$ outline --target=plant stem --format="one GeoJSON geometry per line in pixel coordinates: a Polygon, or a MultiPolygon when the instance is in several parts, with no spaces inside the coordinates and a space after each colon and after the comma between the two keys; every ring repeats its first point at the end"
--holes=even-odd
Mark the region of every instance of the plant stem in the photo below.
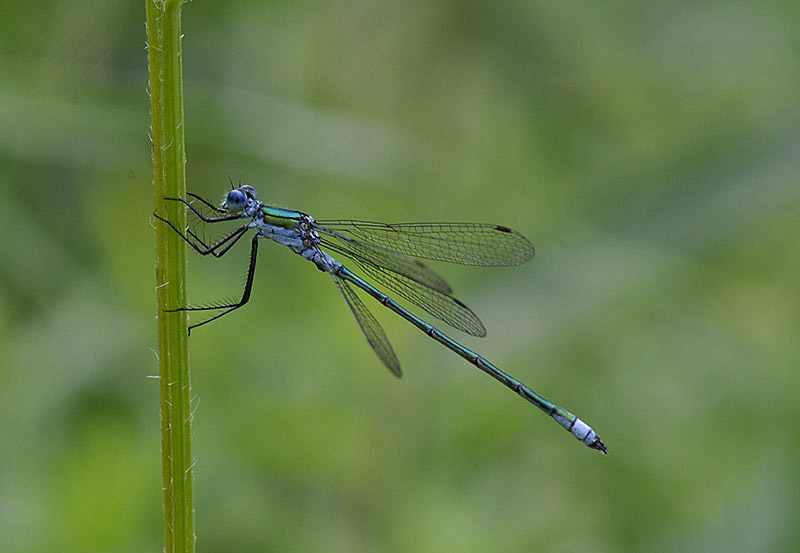
{"type": "MultiPolygon", "coordinates": [[[[156,275],[161,426],[162,440],[162,467],[164,502],[165,553],[186,553],[195,551],[194,513],[192,483],[190,383],[187,348],[187,320],[184,312],[165,313],[165,309],[186,305],[184,280],[186,267],[185,244],[181,238],[162,224],[156,224],[156,275]]],[[[185,211],[179,202],[164,202],[163,197],[185,197],[185,163],[181,47],[181,0],[146,0],[146,14],[152,126],[155,208],[157,214],[175,223],[178,228],[185,227],[185,211]]]]}

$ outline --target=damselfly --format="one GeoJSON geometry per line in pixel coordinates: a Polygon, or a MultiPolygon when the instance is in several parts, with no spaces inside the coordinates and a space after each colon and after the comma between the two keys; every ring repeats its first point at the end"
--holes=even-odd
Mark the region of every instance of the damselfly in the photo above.
{"type": "Polygon", "coordinates": [[[258,200],[256,189],[248,185],[241,185],[228,192],[220,207],[194,194],[186,194],[215,212],[217,216],[207,217],[188,200],[181,198],[164,198],[184,203],[203,223],[244,220],[243,224],[215,243],[209,244],[189,228],[182,232],[172,222],[155,215],[173,229],[198,253],[222,258],[249,230],[256,230],[252,237],[249,267],[242,297],[238,302],[202,307],[180,307],[171,311],[220,311],[211,317],[189,327],[189,332],[245,305],[250,298],[256,264],[259,238],[268,238],[291,249],[330,275],[356,319],[368,342],[385,366],[396,376],[401,377],[400,363],[384,331],[350,285],[360,289],[440,343],[542,410],[589,447],[607,453],[607,448],[593,429],[569,412],[541,396],[476,353],[468,349],[404,308],[388,296],[345,267],[324,250],[349,258],[364,274],[435,317],[473,336],[485,336],[486,332],[481,320],[464,304],[454,297],[446,281],[417,258],[480,266],[509,266],[525,263],[534,256],[534,247],[525,237],[505,226],[468,223],[415,223],[393,224],[353,220],[317,220],[304,213],[266,205],[258,200]]]}

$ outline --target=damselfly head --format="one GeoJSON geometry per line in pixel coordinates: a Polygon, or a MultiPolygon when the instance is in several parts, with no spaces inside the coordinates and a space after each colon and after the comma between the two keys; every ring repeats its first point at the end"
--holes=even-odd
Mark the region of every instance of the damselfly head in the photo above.
{"type": "Polygon", "coordinates": [[[233,212],[240,212],[247,208],[248,200],[257,200],[257,193],[254,187],[247,185],[241,185],[239,188],[229,191],[222,203],[222,207],[228,211],[233,212]]]}
{"type": "Polygon", "coordinates": [[[246,185],[240,185],[239,189],[246,194],[249,199],[256,200],[257,198],[257,191],[253,186],[244,184],[246,185]]]}

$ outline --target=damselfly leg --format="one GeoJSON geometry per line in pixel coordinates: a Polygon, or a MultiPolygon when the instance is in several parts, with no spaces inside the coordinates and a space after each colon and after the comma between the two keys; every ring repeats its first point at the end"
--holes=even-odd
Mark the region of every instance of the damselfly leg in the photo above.
{"type": "MultiPolygon", "coordinates": [[[[258,244],[256,235],[254,236],[251,245],[250,263],[242,296],[238,302],[196,307],[188,306],[165,310],[167,312],[190,311],[203,311],[224,310],[214,316],[188,327],[189,335],[193,329],[206,324],[223,316],[245,305],[250,299],[256,264],[258,244]]],[[[187,243],[196,251],[202,255],[212,255],[218,259],[229,251],[250,228],[247,224],[239,227],[212,245],[209,245],[187,227],[186,231],[196,242],[191,239],[168,220],[159,216],[154,211],[154,216],[168,225],[187,243]]],[[[187,201],[180,198],[167,198],[163,199],[170,201],[178,201],[184,204],[204,222],[209,223],[214,223],[235,220],[240,216],[206,217],[187,201]]],[[[188,193],[186,194],[199,200],[217,212],[226,213],[228,212],[216,207],[206,200],[194,194],[188,193]]]]}

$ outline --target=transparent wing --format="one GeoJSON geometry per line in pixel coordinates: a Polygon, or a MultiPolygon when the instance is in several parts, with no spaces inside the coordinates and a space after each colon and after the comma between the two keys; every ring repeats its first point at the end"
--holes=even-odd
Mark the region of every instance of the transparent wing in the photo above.
{"type": "Polygon", "coordinates": [[[348,283],[337,276],[333,272],[329,272],[339,290],[343,296],[366,338],[369,344],[386,367],[399,378],[402,374],[399,361],[382,327],[363,303],[348,283]]]}
{"type": "Polygon", "coordinates": [[[369,243],[324,227],[316,227],[317,232],[324,237],[334,238],[336,242],[323,238],[323,243],[329,246],[335,246],[352,258],[362,260],[373,265],[385,268],[395,273],[403,275],[409,279],[430,288],[449,295],[452,290],[448,283],[439,275],[422,262],[406,253],[396,251],[381,245],[369,243]]]}
{"type": "Polygon", "coordinates": [[[522,264],[532,259],[536,253],[533,245],[521,234],[507,227],[496,225],[473,223],[411,223],[389,224],[377,222],[353,220],[319,220],[318,224],[340,233],[402,253],[408,256],[475,266],[509,266],[522,264]]]}
{"type": "MultiPolygon", "coordinates": [[[[416,280],[405,275],[383,266],[377,261],[370,259],[323,238],[323,247],[332,251],[343,255],[349,258],[370,278],[386,287],[433,316],[471,335],[481,337],[486,336],[486,329],[476,314],[460,301],[448,294],[422,284],[416,280]]],[[[390,252],[393,256],[398,257],[402,255],[390,252]]]]}

